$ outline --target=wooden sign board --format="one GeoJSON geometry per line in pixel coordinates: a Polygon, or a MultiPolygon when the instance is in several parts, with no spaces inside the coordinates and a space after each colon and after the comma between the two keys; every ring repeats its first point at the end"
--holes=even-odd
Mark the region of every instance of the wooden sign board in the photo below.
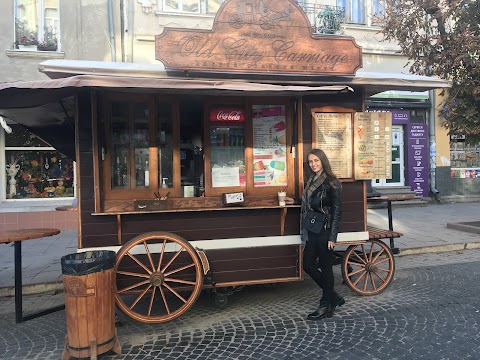
{"type": "Polygon", "coordinates": [[[212,30],[194,30],[178,28],[166,28],[162,34],[156,36],[156,59],[163,62],[167,69],[198,71],[250,73],[262,74],[266,73],[316,75],[354,75],[362,65],[362,51],[351,36],[314,35],[311,24],[300,6],[294,0],[227,0],[222,5],[216,15],[212,30]]]}
{"type": "Polygon", "coordinates": [[[313,112],[313,135],[314,141],[313,146],[322,149],[328,157],[333,171],[338,178],[353,178],[352,160],[353,156],[352,145],[352,113],[329,113],[313,112]]]}
{"type": "Polygon", "coordinates": [[[356,113],[352,121],[352,113],[329,113],[312,111],[313,122],[313,146],[322,149],[329,159],[334,173],[340,178],[352,178],[356,180],[383,179],[391,179],[392,175],[392,114],[388,112],[378,112],[356,113]]]}
{"type": "Polygon", "coordinates": [[[380,179],[392,179],[392,170],[391,166],[392,160],[392,112],[368,112],[366,113],[356,113],[354,120],[354,156],[355,178],[359,180],[380,179]]]}

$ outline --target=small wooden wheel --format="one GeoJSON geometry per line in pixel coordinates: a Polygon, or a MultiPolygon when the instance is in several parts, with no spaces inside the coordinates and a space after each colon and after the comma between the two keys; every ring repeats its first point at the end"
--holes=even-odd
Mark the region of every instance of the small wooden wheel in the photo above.
{"type": "Polygon", "coordinates": [[[125,314],[138,321],[146,323],[163,323],[175,319],[187,311],[195,302],[201,291],[203,283],[203,273],[201,263],[194,248],[183,238],[174,234],[163,232],[153,232],[139,235],[123,245],[117,255],[116,268],[116,286],[115,297],[118,306],[125,314]]]}
{"type": "Polygon", "coordinates": [[[244,24],[244,20],[243,19],[240,15],[236,14],[232,14],[230,17],[230,26],[236,29],[240,29],[244,24]]]}
{"type": "Polygon", "coordinates": [[[393,255],[389,247],[379,240],[369,240],[368,242],[356,245],[350,245],[343,256],[342,265],[342,273],[344,281],[350,289],[362,295],[376,295],[383,291],[390,283],[393,278],[395,267],[393,255]]]}

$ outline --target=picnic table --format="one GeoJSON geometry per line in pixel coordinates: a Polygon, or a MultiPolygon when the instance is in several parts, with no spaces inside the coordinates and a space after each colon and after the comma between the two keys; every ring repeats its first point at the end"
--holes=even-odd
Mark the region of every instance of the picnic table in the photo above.
{"type": "Polygon", "coordinates": [[[20,323],[56,311],[63,309],[64,305],[59,306],[24,316],[23,315],[22,267],[22,254],[21,245],[22,241],[38,239],[44,237],[56,235],[60,233],[60,229],[50,228],[35,228],[33,229],[27,229],[9,230],[0,232],[0,243],[14,243],[14,266],[15,288],[15,317],[16,323],[20,323]]]}

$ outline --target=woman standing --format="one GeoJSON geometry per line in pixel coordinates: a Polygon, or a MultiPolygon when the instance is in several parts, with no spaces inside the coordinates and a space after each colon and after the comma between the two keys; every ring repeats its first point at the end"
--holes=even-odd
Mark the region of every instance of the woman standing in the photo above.
{"type": "MultiPolygon", "coordinates": [[[[343,305],[346,301],[334,289],[334,279],[332,267],[333,259],[333,251],[337,238],[341,213],[341,193],[342,187],[340,182],[332,171],[330,163],[324,152],[319,149],[313,149],[308,154],[308,164],[313,173],[307,183],[301,199],[301,227],[302,241],[304,245],[303,264],[304,271],[322,288],[323,292],[318,309],[307,316],[307,319],[316,320],[331,317],[336,307],[343,305]],[[307,230],[304,224],[307,214],[321,214],[320,218],[324,218],[321,229],[318,233],[307,230]]],[[[292,198],[286,197],[286,204],[300,203],[292,198]]]]}

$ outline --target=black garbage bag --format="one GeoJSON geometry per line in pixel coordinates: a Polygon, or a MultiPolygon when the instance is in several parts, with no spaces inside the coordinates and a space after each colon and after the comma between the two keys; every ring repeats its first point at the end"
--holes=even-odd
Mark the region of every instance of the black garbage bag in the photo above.
{"type": "Polygon", "coordinates": [[[115,266],[116,254],[114,251],[100,250],[102,251],[89,251],[66,255],[61,258],[62,274],[67,275],[73,275],[77,276],[86,275],[113,268],[115,266]]]}

